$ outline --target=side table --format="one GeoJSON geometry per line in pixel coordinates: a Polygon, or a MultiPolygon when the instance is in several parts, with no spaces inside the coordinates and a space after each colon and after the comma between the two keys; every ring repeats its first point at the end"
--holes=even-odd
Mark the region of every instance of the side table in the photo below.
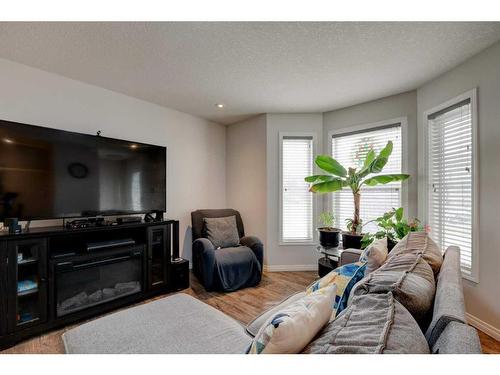
{"type": "Polygon", "coordinates": [[[323,255],[318,261],[318,274],[320,278],[324,276],[339,266],[340,256],[342,252],[342,248],[338,247],[324,247],[319,244],[316,248],[317,251],[323,255]]]}

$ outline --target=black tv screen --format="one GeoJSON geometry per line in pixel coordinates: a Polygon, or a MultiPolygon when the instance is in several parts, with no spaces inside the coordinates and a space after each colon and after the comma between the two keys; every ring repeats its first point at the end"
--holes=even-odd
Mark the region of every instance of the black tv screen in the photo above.
{"type": "Polygon", "coordinates": [[[151,212],[157,210],[166,211],[166,147],[151,145],[97,136],[88,135],[5,121],[0,120],[0,220],[10,217],[16,217],[20,220],[48,219],[53,218],[88,217],[102,215],[114,215],[151,212]]]}

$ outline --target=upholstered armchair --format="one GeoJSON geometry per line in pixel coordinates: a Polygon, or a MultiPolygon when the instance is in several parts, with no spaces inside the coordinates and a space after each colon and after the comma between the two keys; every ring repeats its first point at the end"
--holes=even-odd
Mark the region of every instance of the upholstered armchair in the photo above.
{"type": "Polygon", "coordinates": [[[239,212],[232,209],[204,209],[191,212],[193,242],[192,247],[193,261],[193,272],[200,282],[208,291],[213,290],[232,291],[256,285],[260,282],[263,268],[263,243],[255,236],[245,236],[243,223],[239,212]],[[219,218],[235,216],[240,245],[234,247],[216,248],[206,236],[204,218],[219,218]]]}

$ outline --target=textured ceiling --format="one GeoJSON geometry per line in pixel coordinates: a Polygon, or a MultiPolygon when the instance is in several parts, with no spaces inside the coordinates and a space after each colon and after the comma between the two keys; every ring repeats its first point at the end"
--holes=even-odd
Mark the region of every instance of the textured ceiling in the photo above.
{"type": "Polygon", "coordinates": [[[204,22],[184,23],[165,22],[157,23],[103,23],[0,23],[0,57],[52,72],[225,124],[229,124],[255,114],[267,112],[323,112],[410,90],[453,67],[500,39],[500,22],[432,23],[343,23],[339,22],[317,23],[294,22],[290,23],[263,23],[204,22]],[[214,106],[221,101],[226,107],[221,110],[214,106]]]}

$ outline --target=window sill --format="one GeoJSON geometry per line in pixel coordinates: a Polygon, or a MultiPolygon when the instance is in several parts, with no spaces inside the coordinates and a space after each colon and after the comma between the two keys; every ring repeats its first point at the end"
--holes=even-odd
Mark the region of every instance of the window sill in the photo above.
{"type": "Polygon", "coordinates": [[[464,279],[475,284],[479,284],[479,280],[478,276],[466,275],[462,274],[462,279],[464,279]]]}
{"type": "Polygon", "coordinates": [[[317,244],[317,242],[316,241],[300,242],[288,242],[280,241],[279,244],[279,246],[316,246],[317,244]]]}

